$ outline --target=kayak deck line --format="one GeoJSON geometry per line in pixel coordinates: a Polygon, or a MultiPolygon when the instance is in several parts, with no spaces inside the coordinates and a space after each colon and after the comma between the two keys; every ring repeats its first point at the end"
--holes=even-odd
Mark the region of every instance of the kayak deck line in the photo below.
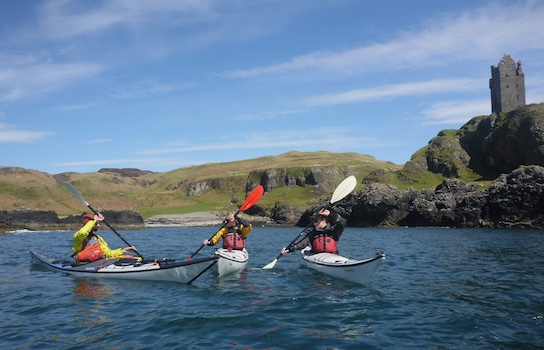
{"type": "Polygon", "coordinates": [[[139,261],[124,258],[120,259],[101,259],[94,262],[83,264],[78,264],[74,261],[52,258],[33,251],[29,251],[33,262],[54,271],[59,271],[81,277],[115,278],[124,279],[151,280],[160,281],[174,281],[188,284],[192,282],[217,263],[219,257],[213,256],[196,259],[189,261],[177,261],[172,259],[162,260],[152,260],[150,259],[139,261]]]}

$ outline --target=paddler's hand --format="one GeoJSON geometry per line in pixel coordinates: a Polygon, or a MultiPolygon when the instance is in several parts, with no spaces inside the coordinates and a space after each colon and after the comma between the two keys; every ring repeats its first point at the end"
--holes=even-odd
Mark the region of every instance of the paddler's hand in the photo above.
{"type": "Polygon", "coordinates": [[[319,212],[318,214],[322,216],[326,217],[330,215],[330,210],[326,209],[327,208],[322,208],[319,212]]]}
{"type": "Polygon", "coordinates": [[[128,246],[130,247],[125,247],[124,250],[126,252],[132,251],[136,251],[137,250],[136,247],[132,246],[128,246]]]}
{"type": "Polygon", "coordinates": [[[290,252],[290,250],[285,247],[283,249],[282,247],[281,254],[283,255],[290,252]]]}
{"type": "Polygon", "coordinates": [[[203,241],[203,244],[208,246],[211,245],[211,242],[207,239],[203,241]]]}

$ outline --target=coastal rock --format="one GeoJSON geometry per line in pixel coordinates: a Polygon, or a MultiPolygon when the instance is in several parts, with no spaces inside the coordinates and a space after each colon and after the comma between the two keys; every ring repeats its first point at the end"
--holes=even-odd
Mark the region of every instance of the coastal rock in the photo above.
{"type": "Polygon", "coordinates": [[[196,182],[190,183],[187,187],[187,196],[189,197],[200,196],[207,192],[211,188],[210,184],[206,181],[198,181],[200,182],[196,182]]]}
{"type": "Polygon", "coordinates": [[[248,180],[246,187],[246,191],[251,189],[260,184],[262,185],[267,193],[271,192],[276,189],[282,187],[290,187],[299,186],[303,187],[308,186],[313,186],[315,195],[321,195],[333,190],[338,182],[349,175],[349,169],[340,169],[334,166],[324,166],[322,167],[281,168],[268,169],[263,171],[254,171],[249,173],[248,180]]]}
{"type": "Polygon", "coordinates": [[[172,214],[156,215],[146,219],[145,222],[146,227],[194,227],[198,226],[202,227],[209,226],[220,226],[225,215],[217,212],[196,212],[198,213],[182,214],[172,214]]]}
{"type": "MultiPolygon", "coordinates": [[[[524,165],[537,165],[544,166],[544,104],[533,104],[517,108],[509,112],[487,116],[474,117],[458,130],[443,130],[430,141],[424,152],[426,165],[426,170],[448,177],[461,177],[474,172],[484,179],[494,179],[502,173],[508,173],[524,165]]],[[[421,165],[422,157],[414,155],[401,172],[408,175],[421,165]]]]}
{"type": "Polygon", "coordinates": [[[358,196],[338,204],[336,210],[346,213],[349,226],[405,226],[414,227],[419,226],[477,228],[544,228],[544,167],[534,165],[521,167],[496,179],[489,188],[483,190],[477,185],[465,183],[457,179],[448,179],[434,189],[400,191],[391,185],[371,184],[361,191],[358,196]]]}
{"type": "Polygon", "coordinates": [[[487,166],[504,173],[511,172],[519,166],[531,164],[544,166],[544,109],[538,105],[530,105],[518,108],[506,114],[503,122],[497,125],[489,136],[483,140],[482,145],[483,158],[487,166]]]}
{"type": "Polygon", "coordinates": [[[272,210],[272,220],[276,223],[282,225],[286,224],[290,224],[298,222],[304,210],[296,205],[284,204],[276,203],[272,210]]]}
{"type": "MultiPolygon", "coordinates": [[[[4,231],[17,229],[38,230],[71,230],[81,227],[81,219],[84,213],[80,215],[71,215],[60,219],[54,211],[44,211],[28,209],[21,209],[12,211],[0,211],[0,229],[4,231]]],[[[144,229],[144,223],[142,216],[137,211],[129,210],[115,211],[105,210],[101,211],[106,218],[106,222],[116,229],[144,229]]]]}

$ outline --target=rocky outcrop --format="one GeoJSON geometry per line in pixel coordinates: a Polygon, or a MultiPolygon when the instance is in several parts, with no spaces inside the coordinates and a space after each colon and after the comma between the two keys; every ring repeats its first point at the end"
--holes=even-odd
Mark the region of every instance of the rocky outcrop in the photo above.
{"type": "MultiPolygon", "coordinates": [[[[544,228],[544,166],[523,166],[496,179],[489,188],[483,189],[479,185],[467,184],[457,179],[448,179],[434,189],[415,190],[411,189],[400,191],[392,185],[375,184],[369,185],[358,194],[352,195],[338,204],[336,210],[347,217],[349,226],[406,226],[411,227],[422,226],[472,228],[544,228]]],[[[315,213],[317,208],[311,208],[302,215],[308,219],[315,213]]],[[[309,220],[301,220],[300,225],[306,225],[309,220]]]]}
{"type": "Polygon", "coordinates": [[[309,167],[293,168],[269,169],[262,171],[254,171],[249,173],[248,180],[246,186],[246,191],[248,192],[260,184],[264,187],[265,192],[271,192],[276,189],[282,187],[287,187],[302,186],[300,187],[312,186],[315,195],[321,195],[333,191],[337,184],[346,177],[352,174],[349,167],[324,166],[320,167],[309,167]]]}
{"type": "Polygon", "coordinates": [[[286,225],[296,223],[299,221],[304,211],[303,209],[295,205],[285,204],[276,203],[272,210],[272,214],[271,217],[274,222],[280,225],[286,225]]]}
{"type": "Polygon", "coordinates": [[[211,189],[211,184],[206,181],[198,181],[200,182],[196,182],[190,183],[187,187],[187,196],[189,197],[200,196],[204,194],[211,189]]]}
{"type": "MultiPolygon", "coordinates": [[[[473,172],[486,179],[495,179],[500,173],[508,173],[523,165],[537,165],[544,166],[544,104],[534,104],[521,107],[499,115],[481,116],[473,118],[457,131],[453,130],[442,131],[429,142],[423,153],[426,161],[426,170],[448,177],[455,177],[459,178],[468,173],[473,172]]],[[[406,164],[403,172],[409,172],[410,164],[415,161],[421,161],[422,156],[416,157],[406,164]]]]}
{"type": "Polygon", "coordinates": [[[457,178],[462,176],[462,169],[468,167],[471,158],[465,150],[461,146],[460,140],[457,138],[448,137],[445,133],[441,132],[438,136],[432,139],[426,152],[427,168],[430,172],[442,174],[447,177],[453,177],[457,178]]]}
{"type": "Polygon", "coordinates": [[[495,169],[501,172],[509,172],[515,169],[520,165],[525,165],[532,164],[544,166],[544,108],[540,105],[529,105],[517,109],[506,114],[504,120],[495,127],[487,138],[483,141],[482,146],[483,159],[488,167],[495,169]]]}
{"type": "Polygon", "coordinates": [[[509,174],[500,176],[487,190],[468,197],[459,204],[457,214],[458,226],[465,227],[519,228],[544,228],[544,167],[536,166],[525,166],[517,169],[509,174]]]}
{"type": "MultiPolygon", "coordinates": [[[[31,230],[71,230],[81,228],[81,219],[84,213],[80,215],[71,215],[60,219],[54,211],[44,211],[28,209],[18,209],[20,210],[8,211],[0,210],[0,231],[24,229],[31,230]]],[[[131,210],[125,210],[117,211],[105,210],[101,211],[106,218],[106,222],[115,229],[142,229],[145,227],[143,218],[138,212],[131,210]]]]}

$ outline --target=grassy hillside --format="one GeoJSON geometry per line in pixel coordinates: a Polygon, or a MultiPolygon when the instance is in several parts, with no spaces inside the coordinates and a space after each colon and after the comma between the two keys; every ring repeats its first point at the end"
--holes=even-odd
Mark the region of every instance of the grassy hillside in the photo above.
{"type": "MultiPolygon", "coordinates": [[[[11,210],[25,208],[54,211],[61,215],[80,213],[87,209],[61,184],[65,181],[72,183],[89,203],[95,208],[102,208],[115,210],[128,209],[138,210],[145,217],[157,214],[180,213],[215,210],[232,210],[245,199],[245,187],[249,173],[253,171],[288,168],[293,171],[304,168],[334,166],[347,169],[360,180],[374,172],[390,173],[400,170],[402,166],[378,160],[370,156],[355,153],[299,152],[294,151],[273,157],[263,157],[233,162],[213,163],[177,169],[163,173],[145,173],[136,177],[128,177],[117,171],[89,173],[65,173],[54,175],[28,169],[5,167],[0,167],[0,210],[11,210]],[[187,196],[187,189],[190,184],[205,180],[212,180],[215,186],[201,196],[187,196]]],[[[306,187],[295,186],[291,188],[281,187],[265,194],[258,205],[265,207],[271,207],[278,201],[302,205],[316,200],[310,185],[306,187]]]]}

